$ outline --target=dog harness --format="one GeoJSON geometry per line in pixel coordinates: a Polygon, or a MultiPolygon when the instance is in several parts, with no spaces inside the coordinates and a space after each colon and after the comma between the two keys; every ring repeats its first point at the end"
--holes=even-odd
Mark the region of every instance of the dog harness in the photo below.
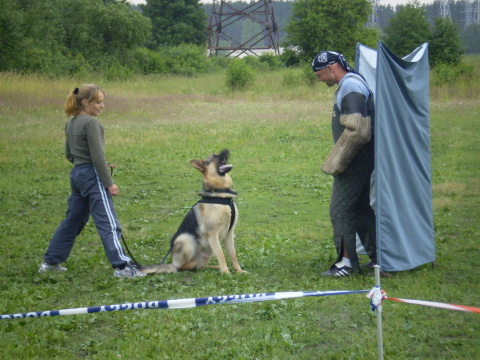
{"type": "Polygon", "coordinates": [[[197,202],[197,204],[200,203],[206,203],[213,204],[226,205],[230,206],[231,212],[231,217],[230,222],[229,231],[231,230],[235,221],[236,215],[235,206],[232,198],[211,197],[207,196],[202,196],[202,199],[197,202]]]}

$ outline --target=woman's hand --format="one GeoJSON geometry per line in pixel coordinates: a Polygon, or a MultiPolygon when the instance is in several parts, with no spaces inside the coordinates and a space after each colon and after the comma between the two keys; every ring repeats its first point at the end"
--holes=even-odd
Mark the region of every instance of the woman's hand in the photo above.
{"type": "Polygon", "coordinates": [[[110,194],[110,195],[114,196],[118,195],[119,191],[119,188],[114,184],[109,187],[108,186],[108,190],[110,194]]]}

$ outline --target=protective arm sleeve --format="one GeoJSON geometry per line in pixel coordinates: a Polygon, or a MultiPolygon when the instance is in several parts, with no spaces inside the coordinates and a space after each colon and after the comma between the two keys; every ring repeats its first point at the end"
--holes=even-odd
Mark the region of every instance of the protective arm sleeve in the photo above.
{"type": "Polygon", "coordinates": [[[342,115],[340,117],[340,122],[345,128],[338,140],[322,165],[321,170],[327,174],[336,176],[344,171],[363,146],[371,140],[371,117],[363,117],[358,113],[354,114],[342,115]]]}

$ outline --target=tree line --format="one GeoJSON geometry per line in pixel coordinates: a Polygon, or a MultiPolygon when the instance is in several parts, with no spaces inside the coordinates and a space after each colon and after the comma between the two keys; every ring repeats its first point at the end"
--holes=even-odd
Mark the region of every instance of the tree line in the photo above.
{"type": "MultiPolygon", "coordinates": [[[[135,74],[163,74],[167,73],[191,75],[227,67],[229,59],[216,58],[206,59],[205,52],[207,37],[206,29],[212,9],[212,3],[201,4],[199,0],[148,0],[145,5],[133,6],[126,0],[0,0],[0,71],[13,71],[23,73],[40,73],[52,76],[67,75],[82,75],[94,72],[100,72],[111,78],[129,77],[135,74]]],[[[407,5],[395,7],[380,5],[377,28],[366,27],[371,12],[371,3],[367,0],[299,0],[295,1],[273,1],[275,20],[279,29],[280,45],[287,49],[277,60],[265,55],[255,60],[249,59],[250,63],[261,62],[271,67],[290,66],[307,62],[321,49],[334,49],[343,53],[352,60],[356,42],[375,47],[378,40],[383,40],[397,55],[404,56],[423,42],[430,42],[432,66],[457,61],[465,49],[469,52],[479,52],[479,24],[460,30],[460,10],[464,1],[452,2],[450,8],[452,15],[452,21],[435,16],[435,4],[422,6],[415,0],[407,5]]],[[[230,36],[240,40],[259,30],[256,22],[243,19],[233,24],[230,36]]],[[[244,9],[250,4],[244,1],[231,2],[235,8],[244,9]]]]}

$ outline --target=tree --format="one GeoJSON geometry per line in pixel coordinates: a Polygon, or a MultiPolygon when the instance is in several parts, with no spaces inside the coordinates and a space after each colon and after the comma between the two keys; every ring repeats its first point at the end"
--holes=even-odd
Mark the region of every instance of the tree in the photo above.
{"type": "Polygon", "coordinates": [[[431,40],[429,46],[429,57],[430,65],[433,67],[440,64],[444,64],[449,65],[458,63],[461,56],[464,52],[459,35],[459,30],[457,25],[453,24],[450,19],[440,17],[435,19],[435,23],[432,32],[431,40]]]}
{"type": "Polygon", "coordinates": [[[92,59],[100,54],[106,54],[112,56],[123,55],[125,51],[133,49],[138,46],[144,46],[151,33],[151,24],[149,19],[143,16],[137,11],[133,11],[125,4],[121,2],[98,0],[56,0],[61,11],[64,15],[62,19],[66,35],[66,44],[70,53],[74,55],[81,54],[92,59]]]}
{"type": "Polygon", "coordinates": [[[480,24],[472,24],[465,28],[461,36],[465,49],[467,54],[480,53],[480,24]]]}
{"type": "Polygon", "coordinates": [[[24,20],[24,16],[15,0],[0,0],[0,71],[6,71],[14,69],[16,65],[22,61],[20,55],[25,45],[25,41],[22,28],[24,20]]]}
{"type": "Polygon", "coordinates": [[[206,45],[206,32],[207,20],[205,11],[198,0],[147,0],[147,3],[142,8],[144,15],[151,19],[152,25],[152,34],[150,47],[155,48],[161,46],[177,46],[181,44],[185,44],[206,45]]]}
{"type": "Polygon", "coordinates": [[[430,28],[426,16],[425,6],[421,6],[417,0],[415,0],[404,6],[398,6],[395,15],[390,18],[387,26],[384,30],[383,42],[398,56],[403,57],[409,54],[419,46],[425,42],[429,41],[431,37],[430,28]]]}
{"type": "Polygon", "coordinates": [[[151,33],[152,28],[150,20],[137,11],[130,10],[128,6],[123,3],[110,0],[102,0],[106,2],[106,6],[102,7],[100,13],[95,16],[95,29],[100,33],[103,40],[104,51],[109,54],[120,55],[126,51],[140,46],[144,46],[151,33]]]}
{"type": "Polygon", "coordinates": [[[0,70],[14,70],[22,72],[38,72],[56,75],[76,72],[80,67],[90,68],[93,64],[98,70],[101,66],[107,66],[108,61],[122,64],[129,51],[139,46],[144,46],[151,30],[150,20],[131,8],[124,1],[104,0],[0,0],[0,70]]]}
{"type": "Polygon", "coordinates": [[[372,8],[371,3],[367,0],[299,0],[292,4],[292,16],[286,27],[286,40],[282,43],[286,47],[297,47],[305,58],[310,59],[318,52],[324,50],[331,50],[341,52],[348,58],[353,59],[357,42],[361,42],[368,46],[375,47],[378,36],[376,30],[366,28],[365,26],[372,8]]]}

